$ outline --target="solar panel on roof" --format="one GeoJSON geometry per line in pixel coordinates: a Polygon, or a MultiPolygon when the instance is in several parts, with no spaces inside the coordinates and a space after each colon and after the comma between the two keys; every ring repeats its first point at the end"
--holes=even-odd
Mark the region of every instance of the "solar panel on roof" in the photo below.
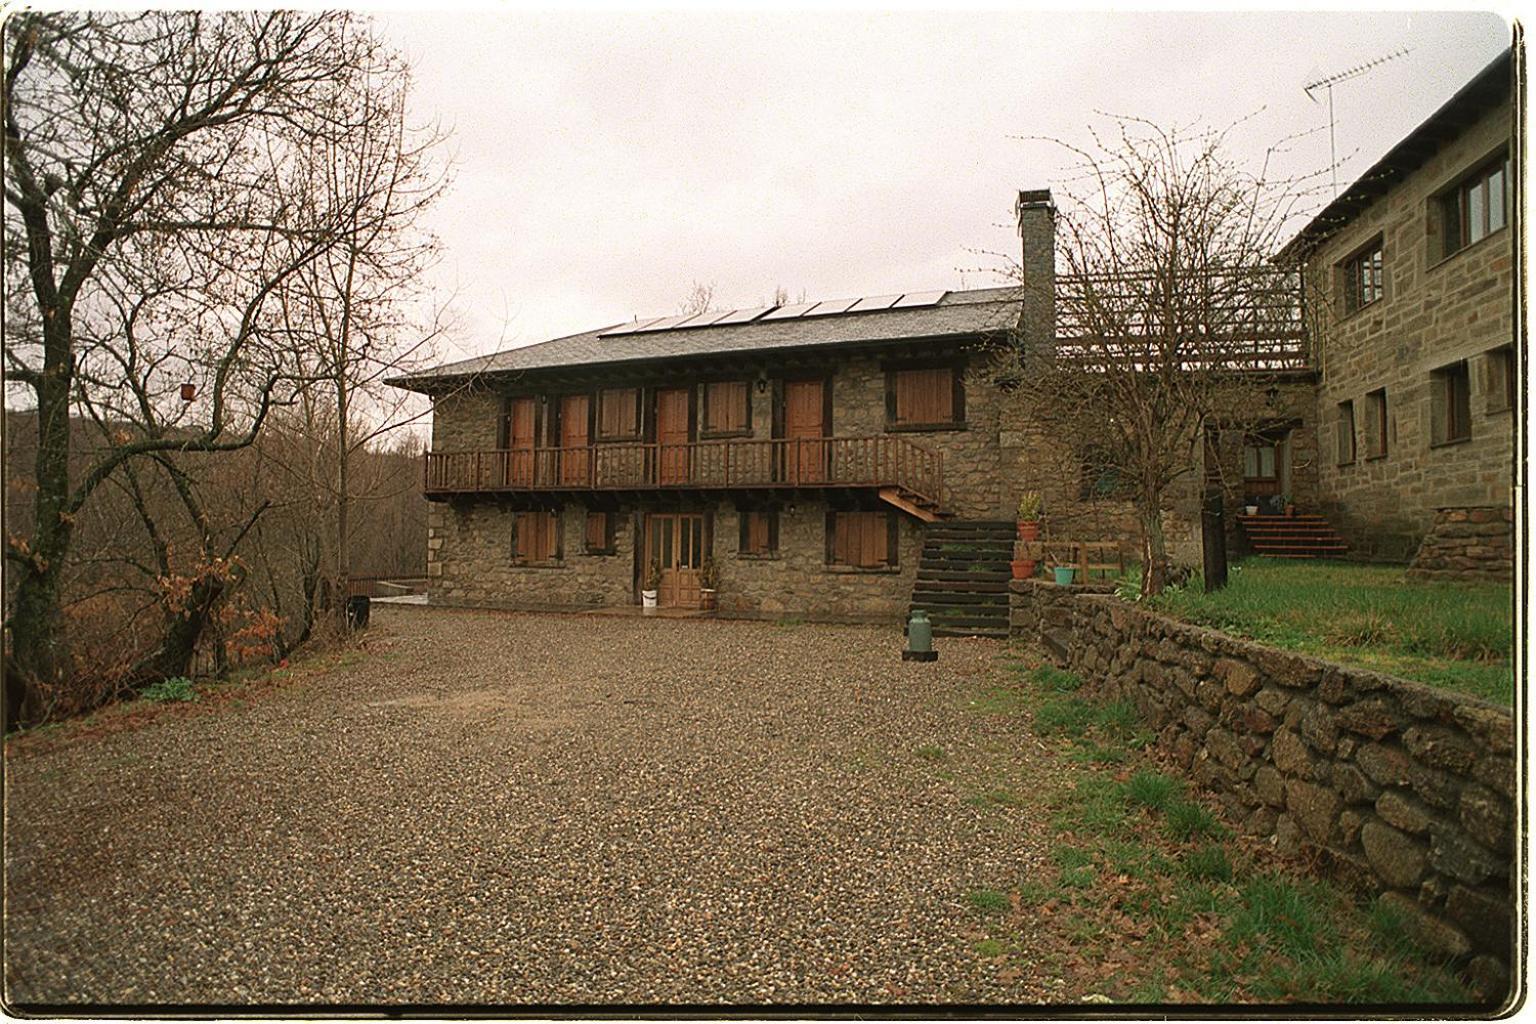
{"type": "Polygon", "coordinates": [[[666,317],[656,320],[642,328],[637,329],[636,333],[646,333],[654,331],[669,330],[692,318],[692,313],[676,316],[666,317]]]}
{"type": "Polygon", "coordinates": [[[700,312],[676,326],[689,328],[707,326],[717,322],[725,313],[718,310],[700,312]]]}
{"type": "Polygon", "coordinates": [[[775,308],[771,306],[734,310],[716,321],[714,325],[720,325],[744,323],[751,321],[775,308]]]}
{"type": "Polygon", "coordinates": [[[944,290],[904,294],[891,308],[905,308],[936,305],[948,292],[944,290]]]}
{"type": "Polygon", "coordinates": [[[808,317],[839,314],[847,311],[860,300],[854,299],[827,300],[819,303],[812,309],[803,314],[808,317]]]}
{"type": "Polygon", "coordinates": [[[818,304],[814,302],[803,302],[782,306],[763,316],[764,321],[796,318],[801,316],[818,304]]]}
{"type": "Polygon", "coordinates": [[[661,318],[649,317],[640,319],[621,325],[600,333],[599,337],[609,337],[635,333],[646,328],[650,324],[654,323],[661,318]]]}
{"type": "Polygon", "coordinates": [[[887,309],[892,307],[902,295],[897,294],[860,298],[847,312],[858,312],[887,309]]]}

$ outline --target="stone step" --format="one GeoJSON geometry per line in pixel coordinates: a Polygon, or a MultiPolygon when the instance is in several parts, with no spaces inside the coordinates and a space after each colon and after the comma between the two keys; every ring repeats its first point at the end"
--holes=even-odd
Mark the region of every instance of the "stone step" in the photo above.
{"type": "Polygon", "coordinates": [[[932,634],[936,637],[958,638],[963,637],[976,637],[1005,640],[1011,635],[1008,628],[999,628],[953,629],[945,627],[935,627],[932,634]]]}
{"type": "Polygon", "coordinates": [[[920,576],[914,585],[914,593],[963,593],[1008,595],[1009,586],[1008,581],[940,580],[929,580],[920,576]]]}
{"type": "Polygon", "coordinates": [[[1011,572],[1009,560],[973,557],[955,558],[919,558],[919,576],[926,570],[932,570],[938,572],[1011,572]]]}
{"type": "Polygon", "coordinates": [[[979,612],[1006,611],[1009,606],[1008,595],[986,594],[953,594],[915,593],[911,600],[910,608],[958,608],[975,610],[979,612]]]}
{"type": "Polygon", "coordinates": [[[977,583],[1006,582],[1011,579],[1011,573],[1005,565],[1001,570],[958,570],[952,569],[920,568],[917,579],[921,582],[973,582],[977,583]]]}

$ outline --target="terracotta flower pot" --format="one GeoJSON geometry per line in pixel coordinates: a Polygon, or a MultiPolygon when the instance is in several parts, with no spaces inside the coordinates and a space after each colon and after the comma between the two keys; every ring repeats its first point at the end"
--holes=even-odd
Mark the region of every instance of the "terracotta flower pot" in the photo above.
{"type": "Polygon", "coordinates": [[[700,604],[701,610],[715,610],[717,607],[717,590],[705,588],[700,590],[700,604]]]}
{"type": "Polygon", "coordinates": [[[1032,541],[1037,539],[1039,535],[1039,523],[1036,519],[1029,521],[1017,521],[1017,528],[1019,540],[1032,541]]]}
{"type": "Polygon", "coordinates": [[[1016,579],[1029,579],[1035,575],[1037,564],[1035,559],[1019,559],[1011,561],[1012,577],[1016,579]]]}

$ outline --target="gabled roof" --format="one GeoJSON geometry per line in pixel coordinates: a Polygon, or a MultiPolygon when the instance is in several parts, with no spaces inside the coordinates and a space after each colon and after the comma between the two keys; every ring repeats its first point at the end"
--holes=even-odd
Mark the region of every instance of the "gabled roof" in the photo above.
{"type": "Polygon", "coordinates": [[[1507,50],[1489,64],[1415,130],[1410,133],[1325,208],[1274,257],[1278,263],[1302,259],[1328,237],[1348,224],[1379,198],[1421,166],[1443,146],[1464,131],[1477,119],[1511,97],[1513,88],[1512,50],[1507,50]]]}
{"type": "Polygon", "coordinates": [[[1017,327],[1020,318],[1023,292],[1018,286],[948,292],[935,304],[923,307],[886,309],[800,319],[762,320],[739,324],[601,336],[623,325],[609,325],[583,333],[448,364],[429,371],[393,379],[388,383],[410,390],[429,392],[456,381],[480,375],[607,366],[617,364],[783,350],[901,342],[905,340],[976,336],[1017,327]]]}

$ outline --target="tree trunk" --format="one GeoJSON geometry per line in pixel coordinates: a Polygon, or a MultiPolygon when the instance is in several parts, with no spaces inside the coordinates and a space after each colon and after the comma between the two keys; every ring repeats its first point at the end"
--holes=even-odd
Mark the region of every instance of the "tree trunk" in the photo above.
{"type": "Polygon", "coordinates": [[[1145,555],[1142,576],[1141,596],[1148,597],[1161,593],[1167,584],[1169,563],[1160,512],[1161,500],[1159,495],[1149,500],[1144,498],[1139,504],[1138,513],[1145,555]]]}

